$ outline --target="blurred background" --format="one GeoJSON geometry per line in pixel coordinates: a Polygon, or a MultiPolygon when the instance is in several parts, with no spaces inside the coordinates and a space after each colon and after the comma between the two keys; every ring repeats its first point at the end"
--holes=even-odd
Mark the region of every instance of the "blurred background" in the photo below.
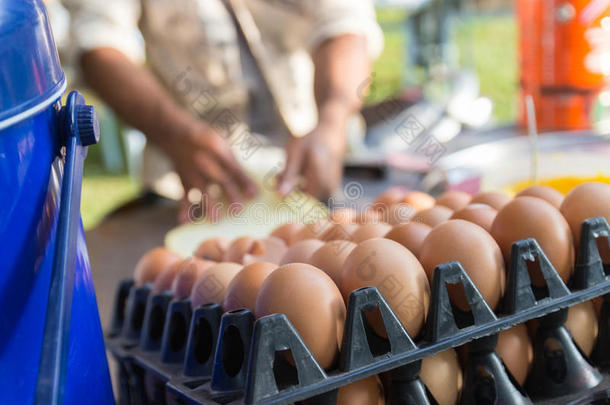
{"type": "MultiPolygon", "coordinates": [[[[377,17],[385,35],[385,47],[380,57],[375,61],[372,77],[371,90],[366,99],[366,105],[373,105],[385,100],[396,98],[418,99],[422,91],[426,99],[441,100],[451,84],[438,78],[447,76],[451,72],[471,72],[478,79],[480,95],[489,99],[493,106],[490,119],[482,123],[488,127],[513,124],[517,118],[519,94],[518,59],[518,30],[513,0],[461,1],[444,1],[441,14],[440,2],[387,0],[376,1],[377,17]]],[[[90,149],[86,163],[82,197],[83,222],[86,229],[94,227],[106,214],[138,195],[140,188],[137,178],[138,155],[144,147],[145,139],[141,134],[123,125],[92,93],[79,86],[79,90],[84,91],[86,99],[98,107],[102,134],[100,146],[90,149]]],[[[58,1],[52,0],[47,3],[57,43],[62,57],[68,38],[69,16],[58,1]]],[[[65,65],[68,78],[74,77],[73,69],[65,65]]]]}

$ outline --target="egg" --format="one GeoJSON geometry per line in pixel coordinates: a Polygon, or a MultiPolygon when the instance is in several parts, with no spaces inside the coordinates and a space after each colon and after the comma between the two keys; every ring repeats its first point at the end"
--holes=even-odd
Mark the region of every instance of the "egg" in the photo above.
{"type": "MultiPolygon", "coordinates": [[[[357,245],[348,256],[342,269],[340,286],[343,297],[347,301],[351,292],[364,287],[375,286],[388,303],[411,337],[417,337],[424,323],[427,313],[430,296],[430,287],[423,268],[415,256],[407,249],[398,243],[388,239],[374,238],[365,241],[357,245]]],[[[366,318],[375,333],[383,337],[387,336],[381,317],[378,313],[368,313],[366,318]]]]}
{"type": "Polygon", "coordinates": [[[598,334],[598,322],[594,306],[592,301],[585,301],[585,302],[569,307],[567,319],[564,326],[570,331],[574,340],[584,354],[589,356],[593,350],[598,334]]]}
{"type": "Polygon", "coordinates": [[[490,233],[492,224],[497,214],[497,210],[485,204],[471,204],[453,213],[450,219],[460,219],[468,221],[480,226],[490,233]]]}
{"type": "Polygon", "coordinates": [[[417,257],[419,257],[422,243],[432,229],[430,226],[416,222],[410,222],[408,223],[395,226],[383,237],[399,243],[413,253],[417,257]]]}
{"type": "MultiPolygon", "coordinates": [[[[610,185],[604,183],[594,182],[579,185],[570,191],[566,196],[560,208],[561,213],[567,221],[574,237],[574,242],[577,249],[580,245],[580,234],[582,222],[587,219],[602,216],[610,223],[610,185]]],[[[598,238],[598,248],[605,264],[610,263],[610,249],[608,246],[608,240],[604,238],[598,238]]]]}
{"type": "Polygon", "coordinates": [[[376,375],[366,378],[338,388],[337,405],[384,405],[385,403],[383,388],[379,379],[376,375]]]}
{"type": "Polygon", "coordinates": [[[174,297],[181,299],[190,296],[194,284],[203,271],[217,263],[197,258],[188,258],[182,262],[172,282],[171,290],[174,297]]]}
{"type": "Polygon", "coordinates": [[[140,286],[144,284],[153,282],[161,273],[175,263],[181,260],[181,256],[174,252],[162,247],[158,247],[149,251],[142,256],[137,263],[134,270],[134,279],[135,285],[140,286]]]}
{"type": "Polygon", "coordinates": [[[386,234],[392,229],[391,225],[383,223],[377,224],[364,224],[359,226],[359,228],[354,231],[352,235],[351,240],[356,243],[359,243],[369,239],[382,237],[386,234]]]}
{"type": "Polygon", "coordinates": [[[285,253],[287,248],[283,240],[272,236],[259,240],[246,236],[234,240],[226,251],[223,257],[223,261],[241,264],[248,264],[255,261],[261,261],[278,262],[285,253]]]}
{"type": "Polygon", "coordinates": [[[321,270],[311,265],[300,263],[295,263],[282,266],[272,272],[264,281],[259,291],[255,305],[255,314],[257,318],[276,313],[281,313],[285,314],[297,331],[321,367],[328,369],[334,365],[338,358],[339,350],[342,338],[346,312],[345,306],[340,292],[335,284],[329,276],[321,270]]]}
{"type": "Polygon", "coordinates": [[[497,210],[503,209],[502,208],[511,201],[509,196],[502,192],[480,192],[474,196],[470,202],[470,204],[475,204],[475,203],[488,205],[497,210]]]}
{"type": "Polygon", "coordinates": [[[293,244],[295,236],[305,225],[298,223],[286,223],[276,228],[271,232],[270,236],[276,237],[282,239],[288,247],[293,244]]]}
{"type": "Polygon", "coordinates": [[[293,239],[292,244],[305,240],[310,239],[319,239],[323,233],[327,231],[332,224],[329,220],[324,220],[320,221],[306,224],[295,234],[293,239]]]}
{"type": "Polygon", "coordinates": [[[384,213],[384,221],[392,225],[396,225],[406,223],[410,221],[416,213],[415,209],[411,205],[404,203],[399,203],[391,206],[388,211],[384,213]]]}
{"type": "Polygon", "coordinates": [[[226,312],[242,308],[246,308],[254,313],[257,294],[262,284],[268,275],[278,267],[277,264],[266,262],[257,262],[244,266],[230,282],[227,287],[223,304],[223,309],[226,312]]]}
{"type": "Polygon", "coordinates": [[[378,211],[372,209],[366,210],[360,213],[356,220],[357,224],[376,224],[385,222],[384,219],[384,211],[378,211]]]}
{"type": "Polygon", "coordinates": [[[373,209],[379,211],[384,211],[393,205],[401,202],[405,197],[409,190],[401,186],[395,186],[389,188],[377,197],[373,205],[373,209]]]}
{"type": "Polygon", "coordinates": [[[199,276],[194,284],[190,295],[192,308],[194,309],[204,304],[213,303],[223,303],[225,298],[225,294],[228,286],[231,281],[239,272],[244,266],[234,263],[223,262],[217,263],[204,269],[199,276]]]}
{"type": "Polygon", "coordinates": [[[433,228],[438,225],[448,220],[452,216],[453,212],[452,210],[446,207],[442,206],[436,206],[420,211],[412,218],[412,221],[422,223],[427,225],[433,228]]]}
{"type": "Polygon", "coordinates": [[[317,239],[308,239],[296,243],[289,248],[281,259],[279,264],[282,265],[293,263],[307,263],[312,254],[325,243],[317,239]]]}
{"type": "MultiPolygon", "coordinates": [[[[574,257],[574,250],[571,232],[568,224],[559,211],[545,201],[534,197],[525,196],[516,198],[499,211],[492,225],[491,234],[498,243],[504,256],[505,261],[509,264],[511,247],[514,242],[527,238],[535,238],[542,249],[564,282],[568,281],[573,271],[574,257]]],[[[534,286],[544,286],[545,282],[540,271],[530,273],[531,281],[534,286]]]]}
{"type": "Polygon", "coordinates": [[[417,191],[413,191],[406,194],[406,195],[402,200],[402,202],[406,203],[412,206],[417,212],[433,207],[437,201],[433,197],[423,192],[417,191]]]}
{"type": "Polygon", "coordinates": [[[226,262],[230,262],[242,264],[244,256],[252,250],[254,246],[256,239],[249,236],[242,236],[233,240],[227,249],[223,256],[222,261],[226,262]]]}
{"type": "Polygon", "coordinates": [[[204,259],[214,261],[222,261],[224,255],[226,251],[231,243],[228,239],[224,238],[213,238],[202,242],[197,248],[194,253],[194,256],[204,259]]]}
{"type": "Polygon", "coordinates": [[[524,385],[533,360],[533,348],[532,343],[529,337],[527,327],[523,324],[519,324],[509,329],[499,332],[497,345],[495,351],[502,359],[504,363],[515,379],[520,385],[524,385]]]}
{"type": "Polygon", "coordinates": [[[559,209],[565,197],[558,191],[548,186],[536,185],[524,189],[517,194],[516,193],[516,197],[528,196],[543,199],[556,208],[559,209]]]}
{"type": "MultiPolygon", "coordinates": [[[[505,269],[501,251],[494,239],[482,227],[463,220],[451,220],[432,229],[422,244],[419,258],[431,283],[432,282],[435,269],[438,265],[457,260],[462,266],[491,308],[495,309],[504,293],[505,281],[505,269]]],[[[468,311],[469,306],[464,295],[456,285],[446,285],[453,303],[461,310],[468,311]]]]}
{"type": "Polygon", "coordinates": [[[282,239],[274,237],[268,237],[258,240],[256,240],[252,246],[249,253],[246,253],[243,258],[243,264],[248,264],[259,261],[265,261],[277,264],[285,254],[288,248],[282,239]]]}
{"type": "Polygon", "coordinates": [[[356,224],[332,223],[322,234],[319,239],[326,242],[336,240],[350,240],[354,231],[360,227],[356,224]]]}
{"type": "Polygon", "coordinates": [[[350,224],[355,223],[358,217],[359,213],[355,210],[351,208],[338,208],[340,209],[335,209],[331,211],[329,215],[329,219],[331,222],[345,224],[350,224]]]}
{"type": "Polygon", "coordinates": [[[343,265],[347,257],[356,246],[356,244],[345,240],[335,240],[324,244],[315,251],[308,260],[308,263],[324,271],[339,287],[341,280],[341,273],[343,265]]]}
{"type": "Polygon", "coordinates": [[[172,285],[173,281],[179,270],[183,262],[182,260],[176,262],[164,270],[155,280],[153,284],[152,293],[160,293],[166,291],[171,290],[172,285]]]}
{"type": "Polygon", "coordinates": [[[456,352],[452,349],[447,350],[424,358],[421,365],[420,378],[439,405],[456,405],[462,386],[462,373],[456,352]]]}
{"type": "Polygon", "coordinates": [[[471,202],[472,196],[466,192],[458,191],[447,191],[439,196],[436,200],[436,205],[440,205],[449,208],[454,211],[460,210],[465,207],[471,202]]]}

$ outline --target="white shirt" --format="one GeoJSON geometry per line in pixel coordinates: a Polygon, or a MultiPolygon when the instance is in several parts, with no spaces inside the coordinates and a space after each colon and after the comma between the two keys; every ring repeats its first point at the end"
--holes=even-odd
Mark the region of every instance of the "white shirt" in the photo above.
{"type": "Polygon", "coordinates": [[[62,0],[71,15],[71,41],[74,46],[74,55],[100,47],[113,47],[140,64],[145,61],[180,103],[201,117],[212,119],[222,109],[228,109],[240,120],[251,121],[252,111],[269,111],[270,103],[291,134],[299,137],[310,131],[317,124],[317,112],[313,91],[313,67],[310,52],[327,39],[344,34],[360,34],[366,37],[371,58],[377,57],[383,46],[383,34],[375,19],[372,0],[230,0],[256,62],[248,62],[244,40],[238,32],[232,16],[222,0],[62,0]],[[268,89],[271,98],[267,101],[261,89],[268,89]]]}

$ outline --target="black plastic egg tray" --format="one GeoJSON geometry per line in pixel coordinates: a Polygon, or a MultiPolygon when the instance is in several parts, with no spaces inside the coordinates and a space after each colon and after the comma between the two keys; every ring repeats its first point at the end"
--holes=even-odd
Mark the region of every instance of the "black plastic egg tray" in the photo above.
{"type": "Polygon", "coordinates": [[[547,403],[596,404],[610,403],[610,385],[600,372],[610,368],[610,291],[610,269],[602,263],[595,239],[609,236],[610,228],[604,218],[595,218],[583,222],[581,243],[574,274],[569,287],[563,282],[535,239],[522,240],[513,244],[504,297],[497,314],[492,311],[460,264],[452,261],[435,268],[430,305],[426,326],[416,342],[410,337],[377,289],[370,287],[353,291],[350,296],[338,367],[330,371],[322,369],[284,314],[274,314],[256,320],[251,312],[245,309],[224,313],[219,304],[204,305],[192,310],[190,300],[174,300],[169,293],[151,294],[149,286],[135,287],[132,281],[122,281],[117,291],[112,324],[107,337],[107,346],[118,362],[119,404],[287,404],[302,401],[308,404],[335,404],[339,387],[376,374],[385,373],[386,402],[391,405],[437,403],[419,379],[421,360],[427,356],[470,342],[460,404],[514,404],[547,403]],[[498,332],[534,318],[541,318],[534,341],[534,362],[524,389],[516,383],[494,350],[498,332]],[[568,307],[604,295],[598,340],[590,360],[584,357],[564,326],[568,307]],[[462,284],[471,311],[459,311],[450,301],[446,284],[462,284]],[[380,311],[387,333],[387,340],[372,332],[363,315],[375,309],[380,311]],[[531,287],[528,264],[536,263],[546,282],[546,288],[531,287]],[[294,365],[285,360],[289,349],[294,365]],[[555,340],[556,345],[548,345],[549,339],[555,340]]]}

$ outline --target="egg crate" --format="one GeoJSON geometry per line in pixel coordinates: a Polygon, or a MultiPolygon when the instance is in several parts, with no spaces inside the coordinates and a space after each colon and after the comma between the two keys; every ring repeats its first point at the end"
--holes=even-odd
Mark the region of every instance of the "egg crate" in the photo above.
{"type": "Polygon", "coordinates": [[[136,287],[131,280],[122,282],[117,289],[112,325],[107,336],[107,346],[119,362],[120,402],[127,404],[165,403],[174,404],[286,404],[298,401],[314,404],[335,404],[339,387],[373,375],[388,372],[390,389],[385,395],[388,404],[433,404],[437,403],[418,377],[422,358],[471,342],[460,400],[461,404],[599,403],[610,385],[577,348],[564,324],[570,306],[604,295],[598,340],[591,357],[593,363],[603,369],[610,369],[610,294],[610,269],[604,268],[596,243],[596,238],[609,236],[610,228],[602,217],[585,221],[582,225],[580,250],[570,288],[563,282],[535,239],[527,239],[513,243],[505,293],[498,315],[492,311],[460,263],[452,262],[438,266],[434,273],[428,317],[424,331],[415,344],[377,288],[369,287],[353,291],[350,295],[338,365],[332,372],[323,370],[284,314],[273,314],[256,320],[251,312],[245,309],[224,313],[219,304],[204,305],[192,310],[189,299],[176,300],[168,293],[152,294],[149,285],[136,287]],[[535,338],[533,367],[523,390],[514,380],[494,350],[498,332],[539,317],[539,327],[535,338]],[[471,310],[465,313],[452,305],[446,285],[461,283],[471,310]],[[379,309],[386,329],[387,340],[377,336],[365,322],[364,313],[379,309]],[[528,266],[532,262],[536,263],[546,282],[546,288],[536,288],[531,285],[528,266]],[[550,350],[544,345],[550,339],[559,344],[560,350],[550,350]],[[292,356],[294,366],[285,359],[288,349],[292,356]]]}

